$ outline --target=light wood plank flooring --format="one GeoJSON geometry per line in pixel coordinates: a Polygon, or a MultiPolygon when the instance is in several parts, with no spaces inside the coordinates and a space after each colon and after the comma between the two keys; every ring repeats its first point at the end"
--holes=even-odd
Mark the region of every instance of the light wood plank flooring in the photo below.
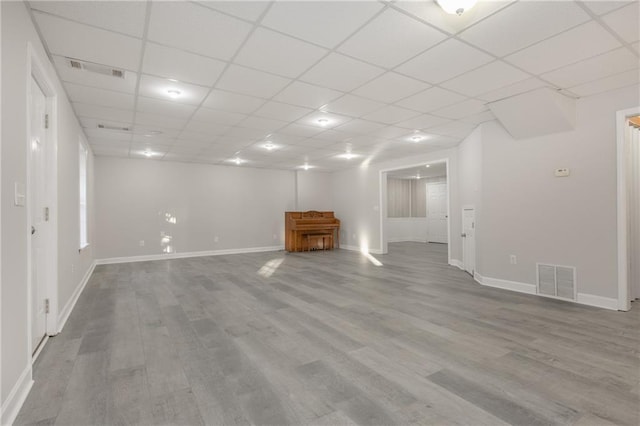
{"type": "Polygon", "coordinates": [[[18,418],[17,424],[54,424],[67,425],[118,424],[393,425],[408,424],[465,425],[639,424],[640,309],[619,313],[485,287],[476,284],[467,273],[446,265],[446,245],[402,243],[390,245],[390,254],[376,257],[384,265],[376,266],[360,253],[340,251],[287,254],[276,252],[98,266],[62,333],[48,342],[35,367],[35,385],[18,418]]]}

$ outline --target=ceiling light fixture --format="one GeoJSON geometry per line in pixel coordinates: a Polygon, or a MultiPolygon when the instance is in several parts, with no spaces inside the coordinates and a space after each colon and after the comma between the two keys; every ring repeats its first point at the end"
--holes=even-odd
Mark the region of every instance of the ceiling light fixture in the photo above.
{"type": "Polygon", "coordinates": [[[182,93],[181,91],[174,89],[168,89],[167,92],[168,96],[174,99],[180,97],[180,96],[182,93]]]}
{"type": "Polygon", "coordinates": [[[451,14],[455,14],[461,16],[465,12],[472,8],[477,2],[477,0],[435,0],[438,4],[446,13],[451,14]]]}
{"type": "Polygon", "coordinates": [[[329,119],[325,118],[321,118],[317,120],[318,124],[322,125],[323,126],[327,125],[329,123],[329,119]]]}
{"type": "Polygon", "coordinates": [[[241,158],[237,157],[234,160],[233,158],[233,163],[234,161],[236,165],[238,165],[242,164],[243,160],[241,158]]]}
{"type": "Polygon", "coordinates": [[[270,151],[276,148],[276,146],[270,141],[268,141],[262,146],[266,149],[270,151]]]}
{"type": "Polygon", "coordinates": [[[419,135],[414,135],[416,136],[411,137],[411,140],[414,142],[419,142],[424,139],[423,138],[423,137],[419,135]]]}
{"type": "Polygon", "coordinates": [[[306,172],[307,169],[308,171],[311,166],[307,163],[305,163],[302,167],[306,172]]]}
{"type": "Polygon", "coordinates": [[[148,150],[147,150],[142,153],[148,158],[152,157],[154,154],[154,153],[148,150]]]}
{"type": "Polygon", "coordinates": [[[424,167],[428,168],[431,166],[428,164],[424,167]]]}

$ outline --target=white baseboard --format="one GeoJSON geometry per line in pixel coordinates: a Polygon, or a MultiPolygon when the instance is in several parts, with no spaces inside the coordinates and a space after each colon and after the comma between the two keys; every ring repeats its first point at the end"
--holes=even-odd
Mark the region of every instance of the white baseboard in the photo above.
{"type": "Polygon", "coordinates": [[[243,254],[250,253],[267,252],[284,250],[284,246],[268,246],[266,247],[261,247],[237,249],[226,249],[206,251],[189,252],[165,254],[146,255],[138,256],[119,257],[99,259],[95,260],[97,265],[151,261],[176,259],[211,256],[235,254],[243,254]]]}
{"type": "Polygon", "coordinates": [[[423,243],[427,243],[427,240],[425,239],[405,238],[390,238],[386,241],[389,243],[404,242],[412,242],[423,243]]]}
{"type": "Polygon", "coordinates": [[[34,383],[31,373],[33,367],[29,364],[22,373],[6,399],[2,404],[0,412],[0,425],[12,425],[16,418],[30,391],[34,383]]]}
{"type": "Polygon", "coordinates": [[[58,332],[61,332],[72,311],[75,306],[80,295],[84,289],[96,266],[96,261],[94,260],[86,272],[83,278],[74,291],[72,295],[58,315],[57,323],[58,327],[58,332]]]}
{"type": "Polygon", "coordinates": [[[464,271],[464,267],[461,260],[455,259],[450,259],[449,264],[449,265],[454,266],[464,271]]]}
{"type": "Polygon", "coordinates": [[[577,300],[571,300],[549,296],[537,293],[537,285],[485,277],[477,273],[474,273],[474,277],[475,281],[484,286],[486,286],[514,291],[522,293],[531,294],[541,297],[570,302],[607,309],[614,310],[618,310],[618,303],[617,299],[603,297],[582,293],[577,293],[577,300]]]}
{"type": "Polygon", "coordinates": [[[607,309],[612,310],[618,310],[618,300],[613,298],[608,298],[589,294],[581,293],[577,293],[577,303],[598,307],[607,309]]]}

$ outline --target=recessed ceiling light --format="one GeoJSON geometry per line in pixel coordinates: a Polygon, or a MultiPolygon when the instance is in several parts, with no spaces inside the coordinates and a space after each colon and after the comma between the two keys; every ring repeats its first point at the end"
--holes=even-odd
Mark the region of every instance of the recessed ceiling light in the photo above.
{"type": "Polygon", "coordinates": [[[438,4],[446,13],[451,14],[455,14],[459,16],[473,7],[477,2],[477,0],[436,0],[438,4]]]}
{"type": "Polygon", "coordinates": [[[245,161],[238,157],[236,157],[236,158],[232,160],[236,165],[239,165],[243,163],[245,161]]]}
{"type": "Polygon", "coordinates": [[[305,170],[309,170],[310,167],[312,167],[308,164],[306,163],[301,167],[305,170]]]}
{"type": "Polygon", "coordinates": [[[419,142],[424,139],[423,138],[423,137],[419,135],[414,135],[416,136],[412,136],[411,139],[414,142],[419,142]]]}
{"type": "Polygon", "coordinates": [[[353,159],[358,157],[358,155],[351,152],[347,152],[345,153],[338,156],[338,157],[349,160],[353,159]]]}
{"type": "Polygon", "coordinates": [[[428,164],[424,167],[428,168],[431,166],[428,164]]]}
{"type": "Polygon", "coordinates": [[[178,80],[171,78],[170,78],[166,80],[173,82],[178,82],[178,80]]]}
{"type": "Polygon", "coordinates": [[[270,151],[276,148],[276,147],[272,142],[268,141],[262,146],[266,149],[270,151]]]}
{"type": "Polygon", "coordinates": [[[155,154],[152,151],[148,150],[147,150],[142,153],[148,158],[152,157],[155,154]]]}
{"type": "Polygon", "coordinates": [[[328,124],[329,123],[329,119],[325,118],[321,118],[317,120],[318,124],[322,125],[323,126],[328,124]]]}
{"type": "Polygon", "coordinates": [[[168,96],[175,99],[176,98],[178,98],[182,93],[181,91],[174,89],[168,89],[167,92],[168,96]]]}

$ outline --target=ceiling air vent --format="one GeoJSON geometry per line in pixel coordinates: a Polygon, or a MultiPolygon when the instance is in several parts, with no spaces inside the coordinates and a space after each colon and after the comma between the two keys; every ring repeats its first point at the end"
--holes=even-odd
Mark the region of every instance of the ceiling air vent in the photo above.
{"type": "Polygon", "coordinates": [[[576,300],[576,274],[575,267],[562,266],[556,265],[543,264],[537,263],[537,292],[541,295],[570,300],[576,300]]]}
{"type": "Polygon", "coordinates": [[[97,127],[99,129],[114,131],[123,132],[130,132],[132,129],[128,127],[123,127],[108,125],[102,124],[98,124],[97,127]]]}
{"type": "Polygon", "coordinates": [[[82,61],[75,59],[70,58],[66,58],[68,63],[71,68],[95,73],[124,79],[126,71],[103,65],[90,62],[82,61]]]}

